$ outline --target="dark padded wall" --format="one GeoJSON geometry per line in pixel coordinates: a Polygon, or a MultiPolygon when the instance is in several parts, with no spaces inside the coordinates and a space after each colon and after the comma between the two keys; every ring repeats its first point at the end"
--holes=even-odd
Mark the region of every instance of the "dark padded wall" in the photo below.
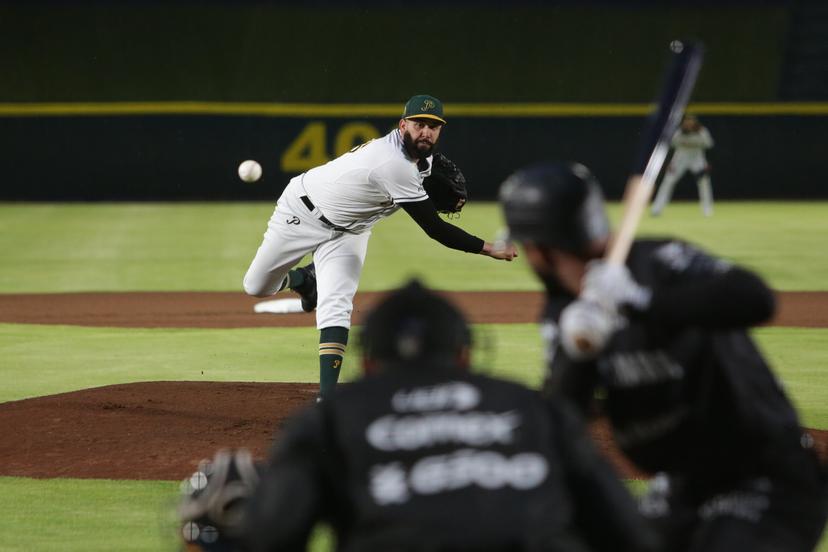
{"type": "MultiPolygon", "coordinates": [[[[790,17],[787,2],[687,2],[665,8],[659,2],[615,3],[564,2],[552,7],[543,2],[454,2],[449,8],[401,3],[279,2],[4,2],[0,2],[0,199],[273,199],[292,175],[396,124],[393,116],[282,117],[197,114],[123,115],[81,115],[58,106],[54,115],[22,116],[23,103],[87,103],[113,106],[112,102],[227,102],[380,103],[400,106],[413,93],[429,92],[452,104],[541,102],[643,104],[653,98],[669,54],[667,44],[678,36],[704,39],[708,56],[693,99],[697,102],[775,102],[790,17]],[[258,184],[243,184],[235,177],[236,164],[249,157],[263,162],[266,177],[258,184]]],[[[458,161],[473,182],[473,198],[492,198],[501,179],[521,164],[543,159],[574,159],[589,164],[616,198],[620,194],[642,118],[630,116],[524,117],[488,117],[483,113],[473,117],[453,117],[446,131],[443,150],[458,161]]],[[[825,172],[824,150],[828,140],[828,116],[758,116],[701,114],[718,144],[711,153],[717,197],[827,197],[814,179],[825,172]]],[[[693,195],[692,187],[683,186],[677,195],[693,195]]]]}
{"type": "MultiPolygon", "coordinates": [[[[3,199],[274,199],[291,176],[391,127],[394,119],[302,119],[259,117],[163,117],[78,117],[5,119],[0,139],[0,174],[4,176],[3,199]],[[235,174],[238,163],[247,158],[259,159],[264,168],[264,178],[257,184],[243,184],[235,174]]],[[[531,162],[553,159],[581,161],[591,167],[604,184],[610,197],[620,197],[643,122],[641,117],[563,118],[451,118],[442,143],[443,152],[458,162],[472,183],[472,199],[494,198],[499,183],[515,168],[531,162]]],[[[799,198],[828,196],[821,178],[825,168],[824,148],[828,141],[828,117],[779,117],[711,116],[702,118],[713,134],[717,146],[709,153],[716,195],[720,198],[799,198]]],[[[693,186],[679,186],[677,197],[695,195],[693,186]]]]}

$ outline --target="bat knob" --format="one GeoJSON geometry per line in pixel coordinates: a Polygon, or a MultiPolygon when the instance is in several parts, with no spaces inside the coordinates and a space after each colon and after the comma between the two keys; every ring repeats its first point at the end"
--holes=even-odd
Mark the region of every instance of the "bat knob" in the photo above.
{"type": "Polygon", "coordinates": [[[560,318],[561,344],[568,356],[575,360],[589,360],[597,356],[605,348],[616,328],[617,316],[597,303],[580,299],[567,306],[562,313],[560,318]]]}
{"type": "Polygon", "coordinates": [[[595,349],[595,344],[589,339],[585,336],[577,336],[574,340],[574,344],[578,350],[584,353],[592,353],[595,349]]]}

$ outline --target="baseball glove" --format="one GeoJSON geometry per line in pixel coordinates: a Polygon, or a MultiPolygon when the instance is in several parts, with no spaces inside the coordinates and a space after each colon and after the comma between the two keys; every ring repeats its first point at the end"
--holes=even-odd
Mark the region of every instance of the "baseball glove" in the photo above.
{"type": "Polygon", "coordinates": [[[446,214],[455,214],[460,212],[468,199],[468,194],[466,186],[466,179],[456,164],[440,153],[436,153],[433,157],[430,177],[426,177],[423,182],[423,187],[435,206],[438,212],[446,214]]]}
{"type": "Polygon", "coordinates": [[[234,451],[226,449],[219,450],[211,461],[203,459],[195,473],[183,482],[182,487],[183,496],[178,506],[178,516],[187,551],[196,550],[202,552],[223,552],[241,550],[240,542],[244,523],[243,517],[245,504],[254,491],[259,482],[261,467],[254,462],[249,451],[243,448],[234,451]]]}

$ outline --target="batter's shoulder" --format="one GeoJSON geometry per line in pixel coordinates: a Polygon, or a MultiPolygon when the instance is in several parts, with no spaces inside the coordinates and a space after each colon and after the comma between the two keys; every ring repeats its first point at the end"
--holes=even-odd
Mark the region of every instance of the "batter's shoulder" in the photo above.
{"type": "Polygon", "coordinates": [[[664,237],[661,238],[655,237],[654,238],[640,239],[635,240],[630,250],[628,264],[634,264],[644,262],[658,262],[661,257],[672,255],[683,247],[683,242],[664,237]]]}
{"type": "Polygon", "coordinates": [[[698,276],[712,276],[723,275],[731,271],[734,267],[730,262],[714,255],[691,243],[676,239],[654,239],[638,241],[631,251],[628,264],[636,279],[649,283],[674,281],[678,279],[691,278],[698,276]]]}
{"type": "Polygon", "coordinates": [[[692,262],[693,254],[692,246],[680,240],[664,238],[637,239],[632,246],[626,263],[637,280],[651,282],[654,278],[658,280],[667,275],[677,271],[681,272],[692,262]]]}

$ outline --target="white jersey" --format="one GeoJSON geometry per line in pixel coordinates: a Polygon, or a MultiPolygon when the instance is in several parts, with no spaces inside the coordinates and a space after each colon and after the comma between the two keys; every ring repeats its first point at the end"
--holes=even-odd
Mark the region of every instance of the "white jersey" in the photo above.
{"type": "Polygon", "coordinates": [[[713,140],[709,132],[705,127],[701,127],[698,131],[694,132],[685,133],[678,129],[672,139],[672,145],[675,149],[673,160],[674,163],[689,167],[695,171],[702,170],[706,164],[705,150],[713,147],[713,140]]]}
{"type": "Polygon", "coordinates": [[[323,165],[312,169],[297,177],[305,194],[326,218],[333,224],[358,232],[368,229],[379,220],[394,213],[402,203],[422,201],[428,197],[422,185],[424,178],[430,175],[432,156],[427,157],[424,170],[419,169],[416,161],[406,154],[402,138],[397,128],[387,135],[364,144],[323,165]]]}
{"type": "Polygon", "coordinates": [[[684,133],[679,129],[672,137],[671,144],[675,150],[654,200],[651,211],[655,217],[660,214],[672,197],[674,187],[684,174],[689,171],[696,181],[699,191],[699,196],[703,212],[707,216],[712,215],[713,205],[712,188],[705,151],[713,147],[713,140],[708,130],[704,127],[700,127],[697,131],[684,133]]]}

